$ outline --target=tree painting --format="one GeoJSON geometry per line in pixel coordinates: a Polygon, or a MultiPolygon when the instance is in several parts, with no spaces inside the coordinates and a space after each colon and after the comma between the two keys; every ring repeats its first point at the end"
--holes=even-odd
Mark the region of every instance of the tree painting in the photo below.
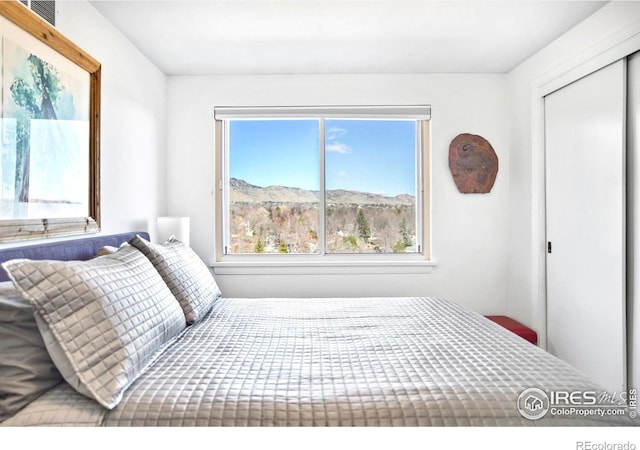
{"type": "Polygon", "coordinates": [[[56,54],[37,48],[30,50],[3,37],[1,54],[2,86],[2,117],[4,137],[0,171],[0,218],[5,219],[84,217],[88,214],[89,160],[89,137],[90,77],[87,72],[56,54]]]}
{"type": "Polygon", "coordinates": [[[29,196],[30,135],[31,137],[30,126],[32,119],[38,119],[57,120],[57,115],[54,106],[58,96],[64,89],[59,77],[58,71],[51,65],[31,53],[27,59],[30,75],[29,79],[15,78],[9,88],[13,100],[20,108],[17,112],[16,145],[16,165],[15,192],[16,200],[20,202],[29,202],[29,196]]]}

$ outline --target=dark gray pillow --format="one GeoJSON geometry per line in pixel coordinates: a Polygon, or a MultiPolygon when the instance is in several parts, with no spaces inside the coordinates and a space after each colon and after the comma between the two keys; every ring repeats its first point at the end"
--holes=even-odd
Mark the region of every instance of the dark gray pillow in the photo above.
{"type": "Polygon", "coordinates": [[[11,282],[0,282],[0,422],[6,420],[39,396],[63,380],[62,376],[55,366],[48,353],[36,323],[31,305],[25,300],[11,282]]]}
{"type": "Polygon", "coordinates": [[[178,303],[156,270],[142,253],[132,246],[123,246],[115,253],[85,261],[50,261],[14,260],[1,264],[23,295],[33,306],[37,324],[50,355],[65,380],[77,391],[96,400],[110,410],[119,403],[125,390],[133,383],[186,326],[184,315],[178,303]]]}
{"type": "Polygon", "coordinates": [[[128,242],[146,255],[165,281],[183,309],[187,323],[192,324],[202,319],[211,309],[215,300],[221,296],[221,292],[213,276],[208,268],[196,253],[188,246],[174,237],[161,245],[153,244],[140,237],[136,236],[128,242]]]}

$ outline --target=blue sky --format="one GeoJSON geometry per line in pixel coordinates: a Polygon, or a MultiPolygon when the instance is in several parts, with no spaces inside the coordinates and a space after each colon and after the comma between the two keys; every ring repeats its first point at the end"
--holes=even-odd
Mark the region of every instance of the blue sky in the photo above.
{"type": "MultiPolygon", "coordinates": [[[[343,189],[375,193],[391,196],[402,194],[415,195],[415,121],[359,120],[325,120],[325,173],[327,190],[343,189]]],[[[315,190],[319,190],[319,141],[318,137],[319,123],[315,120],[233,120],[230,124],[230,176],[258,186],[280,185],[315,190]]]]}

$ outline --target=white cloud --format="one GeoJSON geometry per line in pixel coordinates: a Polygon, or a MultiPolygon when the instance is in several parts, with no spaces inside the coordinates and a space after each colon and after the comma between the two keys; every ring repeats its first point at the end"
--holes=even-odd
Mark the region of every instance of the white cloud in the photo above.
{"type": "Polygon", "coordinates": [[[325,151],[328,152],[343,154],[351,153],[351,149],[348,145],[337,142],[335,143],[325,145],[325,151]]]}
{"type": "Polygon", "coordinates": [[[337,127],[332,127],[325,131],[325,137],[326,141],[331,141],[343,136],[347,133],[347,130],[337,127]]]}
{"type": "Polygon", "coordinates": [[[338,171],[338,176],[341,177],[349,177],[349,174],[345,171],[340,171],[339,173],[338,171]]]}

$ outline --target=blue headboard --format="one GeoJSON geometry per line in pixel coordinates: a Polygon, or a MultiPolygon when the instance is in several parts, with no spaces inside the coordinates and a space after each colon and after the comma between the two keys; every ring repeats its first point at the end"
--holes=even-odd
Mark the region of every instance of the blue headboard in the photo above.
{"type": "MultiPolygon", "coordinates": [[[[75,239],[65,240],[0,249],[0,263],[10,260],[22,258],[40,260],[87,260],[95,257],[98,250],[105,246],[111,246],[118,247],[123,243],[138,235],[148,240],[150,235],[146,232],[129,232],[109,235],[99,235],[75,239]]],[[[4,269],[0,269],[0,281],[7,281],[8,278],[4,269]]]]}

